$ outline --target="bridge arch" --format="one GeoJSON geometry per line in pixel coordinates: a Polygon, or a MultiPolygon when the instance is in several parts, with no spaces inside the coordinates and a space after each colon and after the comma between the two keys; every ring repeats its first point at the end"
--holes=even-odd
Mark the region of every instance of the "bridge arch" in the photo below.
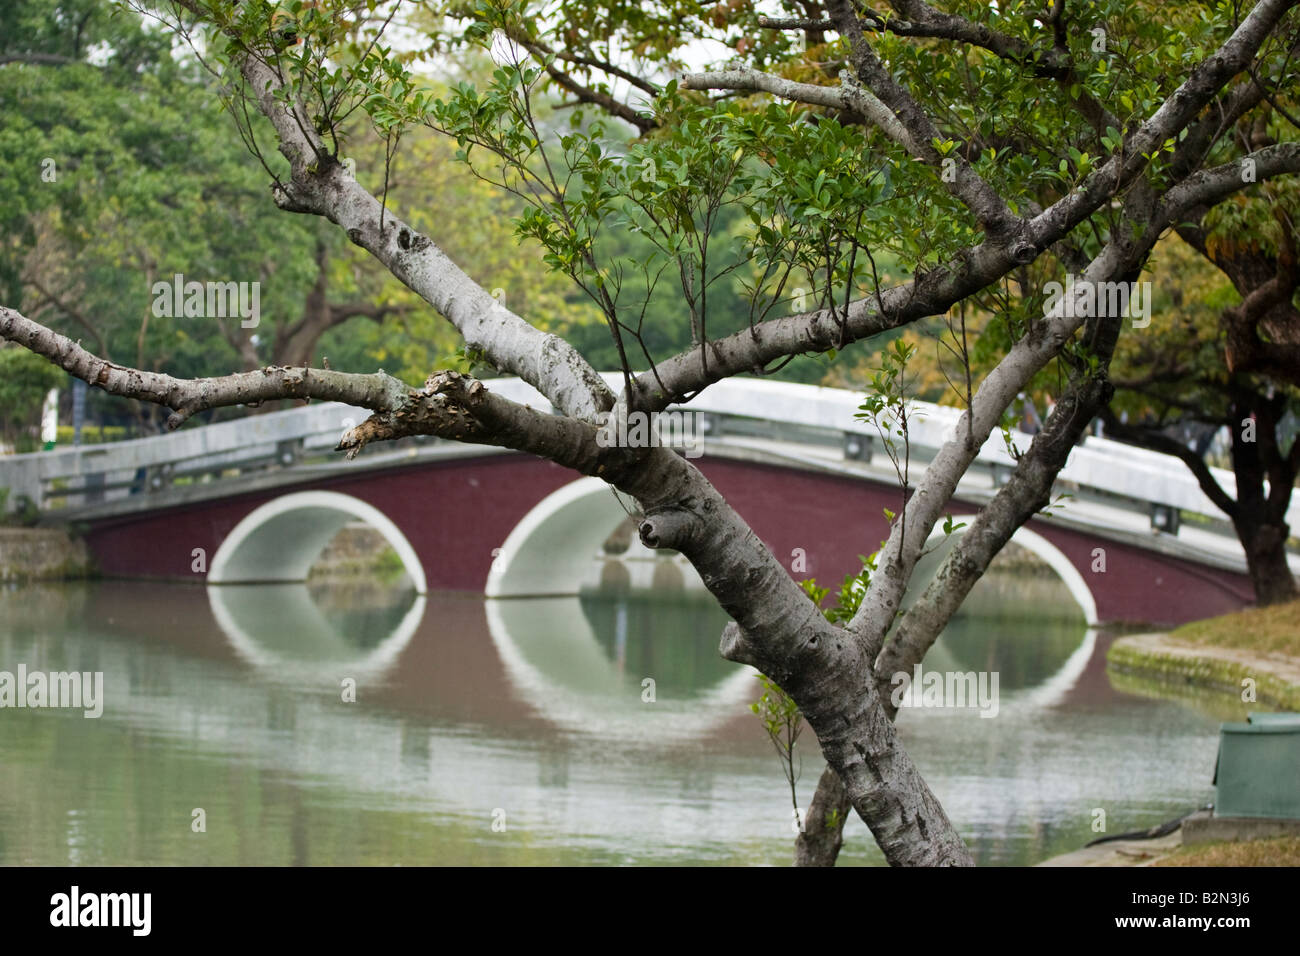
{"type": "MultiPolygon", "coordinates": [[[[1048,539],[1023,525],[1012,534],[1011,541],[1025,548],[1046,563],[1062,581],[1082,611],[1087,625],[1091,628],[1099,624],[1096,600],[1083,576],[1068,557],[1048,539]]],[[[949,538],[948,547],[941,547],[926,557],[936,572],[948,549],[975,521],[975,515],[954,515],[953,524],[965,523],[967,527],[955,532],[950,536],[946,535],[941,527],[936,527],[927,541],[927,545],[949,538]]],[[[911,593],[918,597],[928,582],[927,578],[914,581],[911,593]]]]}
{"type": "MultiPolygon", "coordinates": [[[[484,591],[487,597],[511,597],[578,594],[591,570],[587,562],[556,560],[560,554],[596,555],[612,530],[626,515],[607,483],[597,478],[586,477],[567,484],[537,503],[511,531],[493,562],[484,591]]],[[[1081,610],[1089,627],[1099,624],[1096,600],[1084,578],[1068,557],[1052,541],[1022,525],[1010,539],[1043,560],[1063,582],[1081,610]]],[[[971,525],[976,518],[972,515],[954,516],[954,523],[971,525]]],[[[947,538],[939,527],[929,537],[929,544],[947,538]]],[[[941,548],[931,556],[935,569],[947,548],[941,548]]],[[[952,534],[949,544],[965,533],[965,529],[952,534]]],[[[919,596],[920,586],[912,592],[919,596]]]]}
{"type": "Polygon", "coordinates": [[[209,584],[304,582],[312,566],[326,546],[344,525],[360,519],[379,532],[398,555],[417,593],[426,594],[427,584],[424,569],[413,547],[395,523],[375,507],[357,498],[336,492],[313,490],[283,495],[256,508],[240,521],[221,543],[211,562],[207,579],[209,584]]]}
{"type": "Polygon", "coordinates": [[[584,477],[563,486],[543,499],[528,512],[510,532],[493,562],[485,587],[487,597],[509,597],[578,594],[590,570],[588,563],[581,560],[563,560],[562,555],[597,555],[611,532],[627,514],[615,497],[609,484],[598,478],[584,477]]]}

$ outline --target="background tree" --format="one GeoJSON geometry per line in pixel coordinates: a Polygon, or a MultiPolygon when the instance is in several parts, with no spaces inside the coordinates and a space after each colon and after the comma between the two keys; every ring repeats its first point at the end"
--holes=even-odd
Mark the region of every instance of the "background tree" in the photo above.
{"type": "MultiPolygon", "coordinates": [[[[203,84],[197,63],[174,60],[168,32],[150,29],[136,16],[114,16],[111,4],[84,0],[70,6],[45,0],[25,0],[6,11],[26,28],[4,33],[6,46],[23,45],[0,69],[0,105],[7,118],[0,140],[0,176],[6,243],[0,254],[0,277],[9,300],[40,312],[56,327],[82,338],[106,356],[138,366],[198,375],[230,367],[237,351],[231,330],[240,320],[163,318],[152,315],[152,283],[178,272],[199,280],[261,281],[265,337],[310,286],[312,230],[265,207],[264,174],[231,131],[213,87],[203,84]]],[[[157,409],[142,405],[140,414],[152,421],[157,409]]],[[[245,356],[243,363],[256,366],[265,360],[245,356]]]]}
{"type": "Polygon", "coordinates": [[[0,347],[0,443],[17,452],[33,451],[40,447],[39,430],[45,398],[49,391],[64,384],[68,379],[59,369],[30,352],[14,347],[0,347]]]}
{"type": "MultiPolygon", "coordinates": [[[[1300,465],[1300,441],[1296,441],[1296,415],[1300,408],[1300,272],[1297,268],[1297,216],[1300,200],[1294,181],[1262,184],[1178,226],[1178,235],[1199,257],[1199,263],[1171,254],[1167,280],[1180,290],[1173,323],[1159,336],[1134,336],[1125,346],[1115,382],[1122,389],[1105,418],[1110,435],[1181,458],[1193,472],[1206,496],[1229,517],[1243,547],[1258,604],[1265,605],[1295,599],[1298,590],[1286,556],[1291,531],[1286,519],[1300,465]],[[1229,437],[1234,486],[1226,489],[1207,466],[1207,440],[1198,447],[1177,432],[1189,433],[1205,439],[1224,428],[1229,437]],[[1185,283],[1198,276],[1206,294],[1189,296],[1185,283]]],[[[1256,144],[1294,138],[1298,130],[1287,107],[1270,107],[1282,93],[1258,78],[1253,91],[1264,103],[1238,122],[1229,148],[1242,156],[1256,144]]]]}
{"type": "MultiPolygon", "coordinates": [[[[1258,364],[1235,365],[1231,345],[1242,328],[1244,313],[1253,312],[1270,291],[1259,285],[1241,297],[1193,251],[1192,257],[1169,255],[1170,263],[1183,265],[1166,273],[1183,288],[1183,299],[1158,336],[1133,336],[1127,339],[1114,375],[1119,391],[1104,414],[1106,434],[1182,459],[1199,482],[1202,491],[1229,517],[1242,545],[1258,604],[1267,605],[1296,598],[1295,579],[1287,562],[1287,513],[1300,464],[1300,442],[1296,442],[1295,414],[1300,405],[1300,367],[1287,376],[1286,343],[1258,337],[1255,355],[1272,357],[1277,374],[1252,371],[1258,364]],[[1207,454],[1214,436],[1229,435],[1229,461],[1235,482],[1225,487],[1210,468],[1207,454]],[[1198,273],[1203,294],[1195,294],[1198,273]]],[[[1285,303],[1273,313],[1288,313],[1286,321],[1300,319],[1293,303],[1285,303]]]]}
{"type": "MultiPolygon", "coordinates": [[[[312,365],[327,357],[334,368],[371,368],[377,362],[416,382],[438,365],[468,369],[460,339],[424,302],[328,225],[283,215],[266,201],[266,173],[250,147],[275,135],[260,113],[241,114],[249,142],[233,135],[219,86],[198,60],[172,58],[172,33],[105,0],[24,0],[6,7],[0,51],[0,106],[9,118],[0,134],[0,207],[7,238],[0,248],[0,279],[6,300],[49,325],[90,345],[103,357],[192,377],[266,365],[312,365]],[[248,329],[237,319],[154,317],[150,284],[178,272],[189,278],[261,282],[263,317],[248,329]]],[[[511,219],[520,209],[515,197],[498,194],[451,161],[454,147],[441,137],[415,131],[388,165],[388,197],[417,211],[412,220],[423,229],[438,221],[473,223],[450,237],[446,248],[460,260],[474,263],[474,277],[580,338],[598,316],[566,282],[543,267],[538,256],[515,255],[511,219]]],[[[384,161],[384,143],[363,127],[347,146],[351,161],[369,169],[384,161]]],[[[448,74],[461,78],[492,72],[491,59],[481,53],[459,53],[448,74]]],[[[90,418],[120,420],[126,403],[92,391],[90,418]]],[[[130,403],[150,428],[159,423],[155,406],[130,403]]]]}

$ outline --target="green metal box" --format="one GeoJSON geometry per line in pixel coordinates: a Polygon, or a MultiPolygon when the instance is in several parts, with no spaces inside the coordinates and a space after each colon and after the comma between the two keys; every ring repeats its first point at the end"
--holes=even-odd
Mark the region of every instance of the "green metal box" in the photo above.
{"type": "Polygon", "coordinates": [[[1215,817],[1234,817],[1300,819],[1300,714],[1250,713],[1247,723],[1225,723],[1221,725],[1220,740],[1214,780],[1216,787],[1215,817]]]}

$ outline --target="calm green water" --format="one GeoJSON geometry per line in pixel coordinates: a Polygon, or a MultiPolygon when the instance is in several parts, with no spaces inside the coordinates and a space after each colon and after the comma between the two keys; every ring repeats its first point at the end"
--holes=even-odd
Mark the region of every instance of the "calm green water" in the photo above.
{"type": "MultiPolygon", "coordinates": [[[[489,602],[465,596],[418,597],[401,589],[282,586],[209,588],[103,582],[0,590],[0,669],[103,671],[105,702],[101,719],[62,709],[0,709],[0,864],[788,864],[792,841],[789,792],[768,742],[747,706],[758,694],[753,672],[718,659],[717,639],[726,618],[705,599],[617,597],[489,602]],[[191,829],[196,807],[206,814],[206,833],[191,829]],[[344,681],[356,681],[356,702],[344,701],[344,681]]],[[[927,668],[999,672],[999,715],[984,720],[978,710],[906,708],[899,732],[982,864],[1027,864],[1076,848],[1090,839],[1094,808],[1105,809],[1110,833],[1161,822],[1209,801],[1220,713],[1113,689],[1103,669],[1108,636],[1085,632],[1063,587],[1002,575],[985,581],[926,661],[927,668]],[[1033,618],[1002,613],[1015,605],[1035,609],[1033,618]]],[[[864,825],[850,822],[843,862],[881,863],[864,825]]],[[[799,796],[808,800],[822,766],[811,734],[804,736],[799,796]]]]}

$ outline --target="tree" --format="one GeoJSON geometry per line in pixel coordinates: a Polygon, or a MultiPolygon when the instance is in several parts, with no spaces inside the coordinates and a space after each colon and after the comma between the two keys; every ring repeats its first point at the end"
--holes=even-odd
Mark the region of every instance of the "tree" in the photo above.
{"type": "MultiPolygon", "coordinates": [[[[273,127],[279,153],[271,195],[282,210],[327,218],[448,319],[481,361],[533,384],[557,409],[554,415],[508,401],[482,381],[453,370],[436,371],[418,388],[385,374],[282,367],[195,381],[113,365],[9,308],[0,309],[0,333],[103,389],[168,406],[173,427],[205,408],[288,397],[344,400],[374,413],[342,437],[341,451],[417,433],[514,448],[601,478],[637,503],[641,541],[685,554],[731,620],[719,643],[724,658],[752,665],[777,683],[802,712],[828,763],[807,827],[830,832],[816,810],[843,799],[861,816],[892,865],[968,865],[973,858],[897,737],[884,685],[922,655],[1013,529],[1044,505],[1054,477],[1085,424],[1112,393],[1106,370],[1123,320],[1115,310],[1089,316],[1062,304],[1008,319],[1009,347],[971,394],[957,431],[918,478],[846,623],[831,622],[695,466],[665,447],[628,447],[606,440],[626,414],[658,412],[731,375],[766,371],[798,354],[829,354],[949,309],[1049,255],[1095,283],[1135,279],[1156,240],[1192,207],[1219,202],[1243,188],[1242,161],[1205,166],[1203,149],[1222,135],[1220,117],[1247,68],[1285,73],[1296,30],[1292,0],[1262,0],[1240,20],[1229,5],[1194,11],[1100,2],[1067,16],[1062,2],[1037,19],[971,1],[947,13],[920,2],[898,2],[888,18],[833,0],[801,20],[763,21],[748,7],[731,14],[675,3],[604,6],[563,2],[540,11],[486,0],[467,13],[469,41],[507,50],[485,89],[460,84],[440,100],[372,28],[352,29],[361,12],[342,2],[295,5],[289,26],[270,3],[179,0],[184,13],[209,25],[207,52],[273,127]],[[427,124],[457,138],[461,159],[529,204],[517,227],[597,304],[619,356],[623,389],[614,392],[570,344],[501,304],[385,202],[383,169],[354,177],[340,159],[350,120],[359,110],[394,151],[404,130],[427,124]],[[960,479],[1010,404],[1037,372],[1058,357],[1070,384],[1006,485],[978,515],[917,603],[899,619],[905,588],[960,479]],[[664,274],[681,295],[692,346],[672,356],[651,354],[638,315],[664,274]],[[726,38],[748,62],[665,81],[662,70],[693,37],[726,38]],[[565,131],[542,126],[536,107],[548,78],[580,103],[565,131]],[[643,236],[658,252],[632,264],[611,259],[604,238],[622,230],[643,236]],[[739,295],[751,321],[728,335],[711,325],[711,301],[739,295]],[[642,138],[616,153],[595,108],[632,123],[642,138]],[[508,52],[511,34],[548,43],[540,63],[508,52]],[[742,230],[728,242],[718,233],[723,208],[740,211],[742,230]],[[887,253],[901,264],[905,281],[882,283],[877,264],[887,253]],[[623,101],[599,74],[640,90],[640,106],[623,101]]],[[[1250,154],[1259,182],[1300,170],[1300,147],[1282,142],[1250,154]]]]}
{"type": "MultiPolygon", "coordinates": [[[[1243,547],[1258,604],[1266,605],[1294,599],[1298,593],[1285,550],[1290,533],[1286,517],[1300,465],[1300,440],[1286,434],[1285,422],[1300,412],[1300,274],[1297,270],[1296,221],[1300,206],[1294,182],[1271,183],[1212,209],[1195,211],[1177,229],[1179,236],[1200,258],[1201,272],[1210,263],[1231,283],[1229,289],[1198,302],[1184,294],[1178,306],[1183,318],[1161,337],[1133,336],[1122,352],[1114,381],[1121,391],[1104,415],[1108,434],[1180,458],[1194,474],[1206,496],[1229,517],[1243,547]],[[1202,437],[1226,428],[1235,483],[1231,491],[1223,487],[1207,464],[1204,454],[1176,433],[1199,425],[1202,437]]],[[[1286,110],[1263,109],[1255,120],[1241,122],[1230,144],[1239,155],[1250,151],[1253,141],[1271,141],[1267,120],[1297,126],[1286,110]]],[[[1178,282],[1197,273],[1195,267],[1186,265],[1177,273],[1178,282]]],[[[1273,98],[1261,83],[1253,90],[1260,100],[1273,98]]]]}
{"type": "Polygon", "coordinates": [[[0,411],[0,441],[20,452],[34,450],[38,447],[39,425],[45,399],[49,391],[59,387],[67,381],[66,377],[56,368],[32,353],[18,348],[0,347],[0,411]]]}
{"type": "MultiPolygon", "coordinates": [[[[213,375],[237,367],[320,364],[327,357],[334,368],[373,368],[376,362],[421,381],[430,367],[456,362],[463,343],[419,298],[329,224],[285,216],[265,201],[266,171],[231,128],[216,84],[197,60],[173,60],[169,35],[104,0],[83,0],[72,6],[52,0],[22,0],[5,8],[0,33],[0,106],[10,118],[0,133],[0,217],[8,238],[0,247],[2,299],[33,318],[85,342],[104,358],[189,376],[213,375]],[[150,286],[179,272],[193,278],[259,281],[261,316],[256,324],[219,316],[199,320],[153,315],[150,286]]],[[[511,287],[519,305],[538,309],[553,323],[580,332],[596,317],[564,279],[545,270],[538,258],[509,256],[516,198],[498,195],[451,161],[455,145],[426,130],[408,136],[388,167],[390,200],[420,211],[412,220],[420,229],[440,220],[479,223],[446,242],[447,252],[474,265],[474,277],[488,288],[511,287]]],[[[361,129],[348,143],[349,160],[369,169],[384,160],[384,142],[361,129]]],[[[457,69],[464,76],[491,73],[491,59],[470,56],[457,69]]],[[[254,142],[273,137],[271,126],[253,112],[246,131],[254,142]]],[[[152,422],[158,409],[147,405],[142,418],[152,422]]],[[[102,391],[93,403],[106,412],[102,391]]]]}
{"type": "MultiPolygon", "coordinates": [[[[134,16],[112,16],[112,7],[101,0],[83,0],[70,6],[42,0],[24,0],[7,11],[30,30],[5,34],[4,45],[24,45],[0,69],[0,104],[9,118],[0,142],[3,219],[8,240],[0,250],[0,272],[7,300],[92,343],[98,353],[145,367],[168,367],[192,376],[228,367],[237,350],[228,317],[189,323],[153,314],[150,285],[177,272],[204,279],[228,276],[264,282],[267,332],[277,317],[297,305],[310,281],[314,230],[264,207],[264,174],[230,130],[213,87],[204,84],[196,64],[174,61],[166,34],[149,30],[134,16]],[[220,364],[204,367],[215,351],[220,364]]],[[[264,364],[255,354],[249,366],[264,364]]]]}
{"type": "MultiPolygon", "coordinates": [[[[265,173],[231,129],[213,83],[206,82],[199,64],[174,60],[168,33],[148,29],[137,16],[115,16],[108,0],[81,0],[73,4],[24,0],[6,7],[4,18],[14,27],[0,39],[0,106],[10,118],[0,136],[0,207],[8,241],[0,246],[0,278],[6,299],[63,331],[85,338],[104,357],[196,375],[220,372],[237,360],[244,368],[319,362],[318,343],[323,333],[357,316],[377,321],[414,307],[385,301],[400,285],[390,276],[385,284],[359,251],[351,252],[345,237],[316,223],[285,217],[265,201],[265,173]],[[152,283],[177,273],[205,279],[227,277],[260,282],[262,315],[252,324],[225,315],[195,323],[153,313],[152,283]]],[[[253,132],[268,137],[270,127],[260,124],[253,132]]],[[[148,405],[146,420],[158,412],[148,405]]]]}

